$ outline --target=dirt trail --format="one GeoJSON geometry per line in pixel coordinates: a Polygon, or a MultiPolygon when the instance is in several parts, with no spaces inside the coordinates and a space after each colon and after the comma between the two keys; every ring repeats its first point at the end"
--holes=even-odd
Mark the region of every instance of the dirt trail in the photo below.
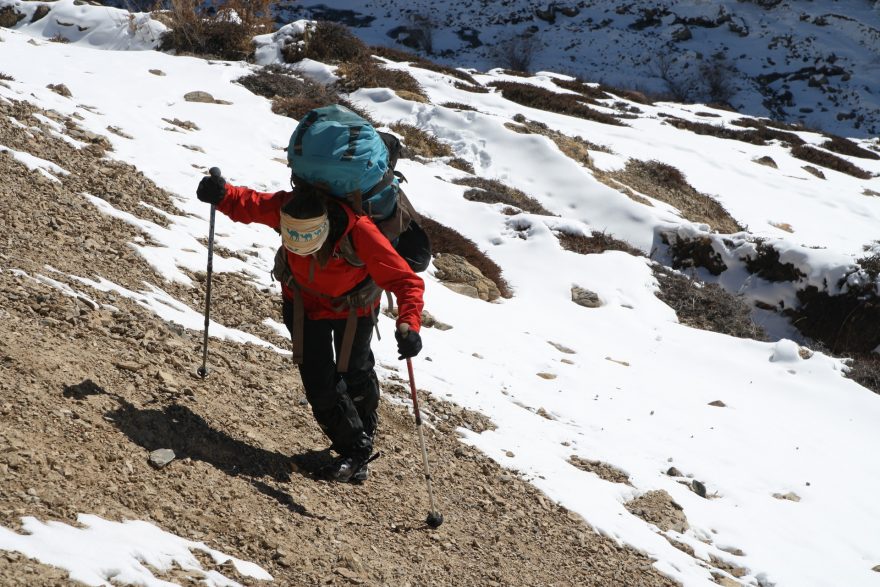
{"type": "MultiPolygon", "coordinates": [[[[101,157],[106,144],[79,151],[50,134],[29,105],[0,103],[0,144],[53,161],[72,173],[59,185],[26,168],[7,154],[0,154],[0,300],[0,525],[19,530],[22,515],[73,522],[77,513],[93,513],[112,520],[139,519],[265,567],[280,585],[674,585],[651,566],[651,559],[594,533],[580,518],[553,504],[535,489],[457,440],[456,426],[487,426],[485,419],[435,400],[428,403],[433,415],[427,435],[445,524],[436,532],[424,527],[427,501],[413,421],[400,402],[382,402],[379,448],[385,455],[373,464],[371,480],[361,486],[313,481],[307,467],[326,458],[326,442],[304,404],[296,370],[282,355],[254,346],[212,341],[212,375],[204,381],[193,375],[200,360],[200,334],[168,324],[125,298],[92,290],[67,276],[102,277],[138,291],[145,281],[159,285],[199,311],[204,291],[168,285],[127,244],[138,235],[131,226],[102,214],[80,194],[88,192],[143,217],[149,214],[140,201],[174,212],[170,198],[132,168],[101,157]],[[98,308],[35,279],[40,274],[68,284],[102,304],[98,308]],[[160,471],[148,465],[149,450],[171,447],[179,458],[160,471]],[[13,125],[10,116],[32,129],[13,125]]],[[[285,342],[260,324],[267,310],[279,313],[278,301],[234,276],[223,276],[216,295],[216,316],[282,346],[285,342]]],[[[67,585],[65,573],[13,553],[0,553],[0,585],[67,585]]],[[[386,384],[385,397],[406,393],[402,385],[386,384]]],[[[257,584],[224,567],[221,571],[245,584],[257,584]]],[[[165,577],[189,585],[182,570],[165,577]]]]}

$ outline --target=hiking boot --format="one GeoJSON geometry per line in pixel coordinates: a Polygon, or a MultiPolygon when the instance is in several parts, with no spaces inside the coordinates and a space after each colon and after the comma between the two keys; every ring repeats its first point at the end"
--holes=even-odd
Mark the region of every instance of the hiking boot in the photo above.
{"type": "Polygon", "coordinates": [[[351,477],[350,482],[355,483],[362,483],[367,480],[369,475],[368,466],[369,461],[363,464],[351,477]]]}
{"type": "Polygon", "coordinates": [[[339,456],[321,470],[321,476],[325,479],[343,483],[351,480],[363,470],[364,472],[364,479],[366,479],[366,466],[368,457],[346,456],[339,456]]]}

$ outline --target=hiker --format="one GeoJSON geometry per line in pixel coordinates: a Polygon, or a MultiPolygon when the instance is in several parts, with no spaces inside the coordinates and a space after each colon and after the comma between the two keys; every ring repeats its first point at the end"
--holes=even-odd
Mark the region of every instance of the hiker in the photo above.
{"type": "Polygon", "coordinates": [[[382,289],[395,295],[399,308],[395,335],[401,359],[414,357],[423,348],[419,333],[425,284],[368,215],[357,214],[346,201],[332,196],[299,177],[295,166],[292,175],[292,190],[267,193],[228,184],[220,175],[204,177],[197,188],[197,197],[239,223],[262,223],[280,231],[283,245],[276,260],[276,276],[282,275],[283,319],[290,333],[304,388],[315,419],[332,443],[331,448],[340,455],[319,472],[323,477],[340,482],[366,480],[378,422],[379,386],[370,345],[377,320],[382,289]],[[352,263],[351,247],[361,263],[352,263]]]}

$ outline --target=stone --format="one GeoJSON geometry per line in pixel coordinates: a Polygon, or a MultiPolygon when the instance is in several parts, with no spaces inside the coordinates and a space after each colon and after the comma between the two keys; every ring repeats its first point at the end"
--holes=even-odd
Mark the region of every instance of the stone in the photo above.
{"type": "Polygon", "coordinates": [[[68,98],[72,97],[72,93],[66,85],[62,84],[48,84],[47,88],[60,95],[68,98]]]}
{"type": "Polygon", "coordinates": [[[151,465],[158,469],[160,469],[166,466],[176,458],[174,451],[170,449],[158,449],[151,452],[149,456],[149,461],[151,465]]]}
{"type": "Polygon", "coordinates": [[[716,401],[713,401],[708,404],[709,406],[718,407],[726,407],[726,405],[723,401],[719,400],[714,400],[716,401]]]}
{"type": "Polygon", "coordinates": [[[703,498],[707,498],[707,490],[704,484],[697,480],[692,480],[690,487],[696,494],[703,498]]]}
{"type": "Polygon", "coordinates": [[[673,41],[680,42],[690,40],[694,37],[691,31],[687,26],[682,25],[671,31],[671,37],[673,41]]]}
{"type": "Polygon", "coordinates": [[[683,477],[684,475],[675,467],[670,467],[667,471],[666,473],[668,476],[675,477],[683,477]]]}
{"type": "Polygon", "coordinates": [[[157,69],[150,69],[149,72],[150,73],[157,76],[166,76],[165,72],[161,70],[157,69]]]}
{"type": "Polygon", "coordinates": [[[773,494],[773,497],[777,499],[790,501],[794,502],[798,502],[802,499],[798,495],[793,492],[789,492],[784,494],[778,493],[773,494]]]}
{"type": "Polygon", "coordinates": [[[493,301],[501,296],[500,291],[495,283],[484,275],[480,270],[461,256],[447,253],[437,255],[434,259],[434,264],[436,271],[435,276],[448,287],[458,293],[486,301],[493,301]]]}
{"type": "Polygon", "coordinates": [[[536,375],[542,378],[547,380],[551,380],[556,379],[557,375],[550,373],[544,372],[540,372],[536,375]]]}
{"type": "Polygon", "coordinates": [[[778,170],[778,166],[775,161],[770,156],[764,156],[754,160],[756,163],[770,167],[778,170]]]}
{"type": "Polygon", "coordinates": [[[572,301],[577,304],[587,308],[597,308],[602,306],[602,303],[599,297],[596,293],[576,285],[572,285],[571,291],[572,301]]]}
{"type": "Polygon", "coordinates": [[[189,102],[204,103],[210,103],[212,104],[216,102],[215,98],[209,93],[201,91],[194,91],[188,93],[184,95],[184,99],[189,102]]]}

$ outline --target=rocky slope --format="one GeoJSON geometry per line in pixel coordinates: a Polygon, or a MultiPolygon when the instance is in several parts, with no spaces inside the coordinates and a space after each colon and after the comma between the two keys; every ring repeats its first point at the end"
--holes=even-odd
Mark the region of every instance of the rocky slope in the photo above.
{"type": "MultiPolygon", "coordinates": [[[[90,289],[68,276],[104,276],[133,291],[153,283],[200,310],[204,291],[166,284],[128,243],[138,240],[134,227],[99,212],[82,194],[88,193],[112,202],[121,211],[147,202],[159,210],[173,210],[170,198],[132,167],[103,158],[109,143],[78,128],[76,121],[20,103],[0,103],[0,145],[59,164],[70,172],[59,183],[0,149],[0,223],[5,229],[0,237],[0,297],[0,525],[19,530],[22,515],[73,522],[80,511],[111,519],[147,519],[167,530],[256,563],[271,572],[277,585],[670,585],[645,556],[592,532],[582,519],[550,503],[536,490],[456,439],[457,426],[481,430],[491,422],[436,400],[428,402],[428,439],[444,526],[433,532],[422,523],[428,508],[416,438],[403,384],[387,385],[381,409],[381,458],[374,463],[372,477],[364,486],[331,484],[313,479],[309,471],[324,459],[326,443],[304,403],[296,370],[283,355],[254,346],[211,340],[211,375],[203,381],[193,374],[201,359],[201,333],[172,326],[127,298],[90,289]],[[178,458],[160,470],[148,464],[149,452],[161,448],[172,449],[178,458]],[[90,145],[77,150],[51,129],[60,123],[64,135],[90,145]]],[[[284,340],[261,325],[257,308],[278,304],[275,298],[227,276],[215,284],[214,310],[219,318],[236,316],[235,325],[284,346],[284,340]]],[[[68,585],[65,573],[8,551],[0,555],[0,583],[7,585],[68,585]]],[[[162,578],[188,585],[193,579],[178,569],[162,578]]],[[[223,572],[247,585],[255,583],[224,566],[223,572]]]]}

